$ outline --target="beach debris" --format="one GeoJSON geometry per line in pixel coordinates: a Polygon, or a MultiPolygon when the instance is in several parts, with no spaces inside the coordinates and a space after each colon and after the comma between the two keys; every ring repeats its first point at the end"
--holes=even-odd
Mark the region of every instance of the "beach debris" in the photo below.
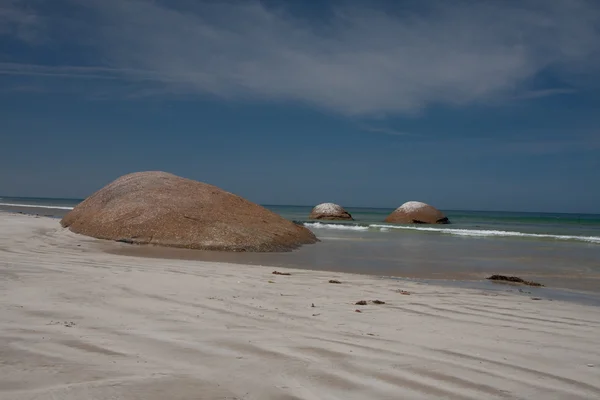
{"type": "Polygon", "coordinates": [[[320,313],[316,313],[311,315],[314,316],[312,317],[322,315],[320,313]]]}
{"type": "Polygon", "coordinates": [[[587,364],[588,367],[593,367],[596,365],[592,364],[587,364]]]}
{"type": "Polygon", "coordinates": [[[46,325],[62,325],[70,328],[75,326],[76,324],[75,322],[71,321],[52,321],[46,325]]]}
{"type": "Polygon", "coordinates": [[[333,280],[329,280],[329,283],[334,284],[340,284],[342,283],[338,280],[337,280],[331,279],[333,280]]]}
{"type": "Polygon", "coordinates": [[[275,281],[269,280],[268,283],[275,283],[275,281]]]}
{"type": "MultiPolygon", "coordinates": [[[[377,300],[370,300],[371,303],[380,305],[382,304],[386,304],[385,301],[377,300]]],[[[367,305],[368,303],[368,301],[364,300],[360,300],[355,303],[355,305],[367,305]]]]}
{"type": "Polygon", "coordinates": [[[398,289],[397,291],[396,289],[396,292],[401,294],[404,295],[410,295],[411,293],[405,290],[398,289]]]}
{"type": "Polygon", "coordinates": [[[500,282],[517,283],[526,285],[531,286],[540,287],[545,286],[541,284],[536,282],[531,281],[527,281],[521,278],[514,276],[507,276],[495,274],[485,279],[500,282]]]}
{"type": "Polygon", "coordinates": [[[313,302],[311,306],[313,308],[315,308],[315,304],[313,302]]]}
{"type": "Polygon", "coordinates": [[[542,298],[538,297],[532,297],[531,300],[542,300],[542,298]]]}
{"type": "Polygon", "coordinates": [[[273,270],[272,274],[277,275],[289,276],[292,274],[290,273],[284,272],[274,271],[273,270]]]}
{"type": "Polygon", "coordinates": [[[362,313],[362,311],[358,309],[356,309],[355,312],[360,313],[362,313]]]}

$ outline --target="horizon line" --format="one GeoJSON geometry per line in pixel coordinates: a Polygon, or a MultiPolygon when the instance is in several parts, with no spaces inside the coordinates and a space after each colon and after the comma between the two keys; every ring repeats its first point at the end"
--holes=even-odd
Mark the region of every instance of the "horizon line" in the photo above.
{"type": "MultiPolygon", "coordinates": [[[[440,208],[441,211],[448,212],[478,212],[517,213],[540,214],[554,214],[577,215],[587,215],[600,216],[600,212],[595,213],[585,212],[544,211],[503,210],[483,209],[448,209],[440,208]]],[[[46,197],[24,196],[0,196],[0,200],[4,198],[21,199],[33,199],[56,200],[67,200],[82,201],[86,198],[64,197],[46,197]]],[[[256,203],[264,207],[274,206],[275,207],[285,207],[312,208],[318,204],[312,205],[284,204],[256,203]]],[[[344,208],[351,209],[370,209],[393,210],[400,206],[392,207],[355,206],[343,206],[344,208]]]]}

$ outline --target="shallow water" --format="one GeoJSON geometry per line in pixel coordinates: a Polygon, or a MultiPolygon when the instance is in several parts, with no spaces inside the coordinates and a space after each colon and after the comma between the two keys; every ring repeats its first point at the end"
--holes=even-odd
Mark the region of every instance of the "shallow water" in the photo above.
{"type": "MultiPolygon", "coordinates": [[[[316,222],[307,220],[311,207],[281,206],[265,206],[289,219],[304,224],[315,233],[321,242],[287,253],[229,253],[181,250],[142,246],[114,245],[111,250],[139,255],[220,261],[346,272],[425,279],[480,280],[492,274],[516,275],[554,287],[600,292],[600,215],[461,211],[447,211],[452,224],[429,226],[399,226],[382,223],[392,209],[348,208],[356,220],[349,223],[316,222]]],[[[48,199],[0,198],[0,210],[5,210],[61,216],[78,203],[77,199],[48,199]]]]}
{"type": "Polygon", "coordinates": [[[493,274],[515,275],[542,283],[549,286],[592,291],[600,291],[600,246],[595,244],[504,239],[491,240],[428,234],[398,234],[391,238],[382,234],[377,235],[367,232],[317,232],[320,242],[314,245],[308,245],[289,253],[232,253],[168,249],[157,247],[120,245],[118,252],[132,255],[217,261],[296,268],[427,279],[481,280],[493,274]]]}

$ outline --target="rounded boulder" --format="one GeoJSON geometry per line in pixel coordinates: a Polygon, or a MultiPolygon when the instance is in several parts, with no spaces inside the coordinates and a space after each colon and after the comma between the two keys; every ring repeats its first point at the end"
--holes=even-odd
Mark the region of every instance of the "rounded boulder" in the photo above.
{"type": "Polygon", "coordinates": [[[262,252],[289,251],[302,245],[314,243],[318,241],[310,230],[285,219],[261,206],[214,186],[163,172],[139,172],[120,177],[83,201],[62,219],[61,225],[76,233],[98,238],[136,244],[146,244],[182,248],[209,250],[262,252]]]}
{"type": "Polygon", "coordinates": [[[385,220],[385,222],[403,224],[446,224],[450,223],[447,217],[439,210],[428,204],[416,201],[412,201],[405,203],[392,212],[385,220]]]}
{"type": "Polygon", "coordinates": [[[339,205],[332,203],[323,203],[314,207],[309,215],[309,219],[322,220],[353,220],[351,214],[347,212],[344,208],[339,205]]]}

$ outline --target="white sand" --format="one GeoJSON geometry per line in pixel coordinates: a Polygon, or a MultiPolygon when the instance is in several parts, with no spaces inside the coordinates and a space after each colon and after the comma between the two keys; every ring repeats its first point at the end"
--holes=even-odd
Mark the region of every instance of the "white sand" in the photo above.
{"type": "Polygon", "coordinates": [[[117,256],[100,252],[97,241],[62,230],[56,220],[0,213],[0,399],[174,399],[484,399],[507,398],[530,399],[600,399],[600,309],[556,301],[538,300],[506,292],[495,293],[396,282],[363,276],[292,270],[292,276],[272,276],[273,268],[117,256]],[[360,300],[384,299],[385,305],[354,306],[360,300]],[[331,278],[342,280],[343,284],[328,284],[331,278]],[[410,290],[411,295],[398,294],[396,289],[410,290]]]}

